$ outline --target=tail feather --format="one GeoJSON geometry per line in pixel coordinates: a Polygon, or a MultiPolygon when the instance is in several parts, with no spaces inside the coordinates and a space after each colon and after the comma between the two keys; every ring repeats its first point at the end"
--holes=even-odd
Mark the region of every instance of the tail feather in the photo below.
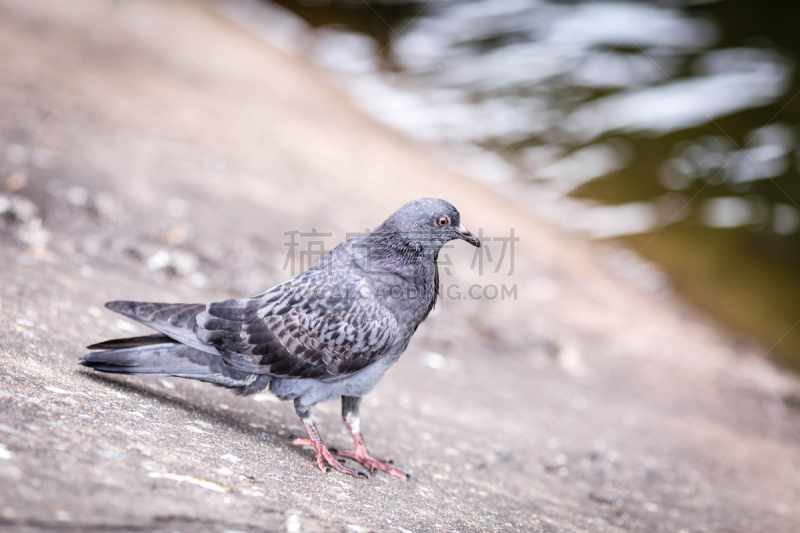
{"type": "Polygon", "coordinates": [[[158,334],[143,336],[109,340],[93,344],[87,347],[87,349],[94,350],[104,350],[130,348],[155,344],[172,343],[177,342],[165,335],[158,334]]]}
{"type": "MultiPolygon", "coordinates": [[[[251,394],[264,389],[269,383],[271,376],[247,373],[227,366],[219,355],[197,350],[170,340],[157,344],[143,344],[117,349],[110,349],[89,353],[81,359],[81,365],[103,372],[134,375],[156,375],[188,378],[212,383],[237,390],[238,394],[251,394]]],[[[124,343],[154,341],[155,335],[141,338],[123,339],[101,343],[95,346],[118,343],[121,347],[124,343]]]]}
{"type": "Polygon", "coordinates": [[[88,354],[82,358],[81,364],[100,370],[107,371],[132,374],[150,374],[169,375],[175,372],[200,375],[213,373],[212,368],[213,362],[209,354],[191,349],[183,345],[172,343],[163,343],[143,346],[99,351],[88,354]]]}

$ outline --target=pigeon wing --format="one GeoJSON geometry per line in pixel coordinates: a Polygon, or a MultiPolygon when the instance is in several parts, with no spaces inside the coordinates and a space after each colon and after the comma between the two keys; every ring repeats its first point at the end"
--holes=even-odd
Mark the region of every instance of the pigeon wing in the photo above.
{"type": "Polygon", "coordinates": [[[288,377],[325,378],[351,374],[367,366],[389,351],[397,334],[398,324],[392,313],[373,297],[363,279],[325,271],[308,271],[302,275],[263,294],[246,300],[231,300],[210,304],[206,310],[198,315],[195,333],[200,341],[215,347],[229,366],[248,372],[288,377]]]}

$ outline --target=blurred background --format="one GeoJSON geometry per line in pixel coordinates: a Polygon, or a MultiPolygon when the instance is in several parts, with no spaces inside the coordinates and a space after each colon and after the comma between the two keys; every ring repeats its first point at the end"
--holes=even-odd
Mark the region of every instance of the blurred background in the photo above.
{"type": "Polygon", "coordinates": [[[800,5],[790,2],[741,0],[632,2],[505,0],[461,1],[249,0],[216,2],[221,11],[288,52],[305,56],[323,70],[363,111],[412,138],[430,144],[441,157],[479,181],[513,196],[530,210],[556,224],[612,244],[607,260],[618,273],[644,288],[666,295],[676,290],[735,329],[755,336],[771,347],[777,361],[800,371],[800,330],[789,331],[800,316],[800,196],[799,167],[800,82],[794,60],[800,48],[800,5]]]}

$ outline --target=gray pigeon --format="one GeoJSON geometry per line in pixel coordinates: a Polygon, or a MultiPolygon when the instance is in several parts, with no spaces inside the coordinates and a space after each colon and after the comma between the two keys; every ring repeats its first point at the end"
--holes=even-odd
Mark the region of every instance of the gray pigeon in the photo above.
{"type": "Polygon", "coordinates": [[[292,437],[295,444],[313,447],[318,467],[327,474],[332,468],[354,476],[367,474],[343,466],[331,453],[357,461],[373,474],[378,470],[411,479],[386,461],[374,458],[367,450],[360,431],[359,408],[361,397],[371,391],[405,350],[414,332],[435,306],[439,283],[437,256],[444,243],[460,238],[479,248],[481,242],[462,225],[457,208],[442,199],[423,198],[405,204],[372,232],[340,244],[307,271],[252,298],[229,300],[207,304],[173,304],[121,301],[108,302],[105,307],[159,331],[154,335],[106,341],[88,347],[97,351],[84,356],[81,364],[102,372],[172,376],[194,379],[233,389],[244,396],[267,388],[281,400],[293,400],[296,412],[308,433],[309,439],[292,437]],[[326,448],[312,420],[311,409],[317,403],[341,398],[343,419],[354,440],[354,450],[346,451],[326,448]]]}

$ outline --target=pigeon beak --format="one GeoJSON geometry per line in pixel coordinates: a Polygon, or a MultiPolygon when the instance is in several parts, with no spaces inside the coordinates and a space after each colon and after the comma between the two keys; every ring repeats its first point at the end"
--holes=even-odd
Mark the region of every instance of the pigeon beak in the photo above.
{"type": "Polygon", "coordinates": [[[464,240],[469,243],[476,247],[481,247],[480,240],[462,225],[461,224],[454,229],[458,236],[458,238],[464,240]]]}

